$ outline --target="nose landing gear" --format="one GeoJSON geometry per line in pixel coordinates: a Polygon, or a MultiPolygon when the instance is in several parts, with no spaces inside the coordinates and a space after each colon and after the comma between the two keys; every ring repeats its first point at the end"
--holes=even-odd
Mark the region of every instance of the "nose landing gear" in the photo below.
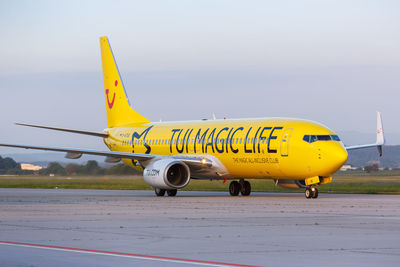
{"type": "Polygon", "coordinates": [[[307,189],[306,187],[305,193],[305,197],[309,199],[312,198],[317,198],[318,196],[318,189],[314,187],[308,187],[307,189]]]}

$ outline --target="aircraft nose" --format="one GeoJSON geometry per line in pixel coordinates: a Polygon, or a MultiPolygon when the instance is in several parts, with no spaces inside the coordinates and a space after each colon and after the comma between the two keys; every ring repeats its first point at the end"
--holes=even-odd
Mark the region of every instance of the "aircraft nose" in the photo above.
{"type": "Polygon", "coordinates": [[[334,164],[337,168],[338,169],[346,162],[348,158],[348,154],[346,149],[341,146],[338,146],[333,152],[332,158],[334,162],[334,164]]]}

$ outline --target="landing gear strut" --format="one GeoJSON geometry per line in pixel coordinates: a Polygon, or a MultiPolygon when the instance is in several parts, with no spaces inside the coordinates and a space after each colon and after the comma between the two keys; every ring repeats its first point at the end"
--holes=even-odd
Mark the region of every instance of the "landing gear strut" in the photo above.
{"type": "Polygon", "coordinates": [[[310,187],[306,189],[305,192],[305,197],[309,199],[312,198],[317,198],[318,196],[318,189],[314,187],[310,187]]]}
{"type": "Polygon", "coordinates": [[[240,192],[243,196],[247,196],[250,195],[251,191],[251,185],[249,182],[242,179],[241,178],[240,182],[234,181],[231,182],[229,186],[229,192],[231,196],[238,196],[240,192]]]}

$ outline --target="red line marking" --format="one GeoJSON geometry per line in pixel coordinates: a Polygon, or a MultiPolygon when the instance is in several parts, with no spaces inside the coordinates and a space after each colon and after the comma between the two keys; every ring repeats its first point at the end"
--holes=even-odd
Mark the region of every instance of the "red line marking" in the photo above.
{"type": "Polygon", "coordinates": [[[249,265],[238,264],[219,262],[207,261],[201,260],[197,260],[178,258],[160,256],[156,256],[141,254],[128,253],[111,251],[96,250],[80,248],[65,247],[61,246],[57,246],[38,244],[26,243],[20,242],[4,241],[0,241],[0,244],[19,245],[35,247],[39,247],[48,248],[68,250],[72,251],[85,252],[101,253],[105,254],[116,255],[128,256],[139,257],[150,259],[168,260],[173,261],[192,263],[198,263],[220,265],[224,266],[247,267],[259,267],[261,266],[249,265]]]}

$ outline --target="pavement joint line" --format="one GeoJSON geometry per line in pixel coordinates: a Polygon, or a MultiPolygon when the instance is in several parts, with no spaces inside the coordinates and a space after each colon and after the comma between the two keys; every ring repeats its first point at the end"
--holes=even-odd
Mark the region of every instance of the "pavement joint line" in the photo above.
{"type": "Polygon", "coordinates": [[[259,266],[251,265],[235,264],[229,263],[208,261],[187,259],[168,257],[139,254],[129,253],[110,251],[94,250],[90,249],[77,248],[58,246],[26,243],[20,242],[4,241],[0,241],[0,245],[4,245],[22,247],[40,248],[43,249],[61,251],[81,253],[100,255],[121,257],[148,260],[165,262],[176,263],[188,264],[195,265],[223,267],[261,267],[259,266]]]}

